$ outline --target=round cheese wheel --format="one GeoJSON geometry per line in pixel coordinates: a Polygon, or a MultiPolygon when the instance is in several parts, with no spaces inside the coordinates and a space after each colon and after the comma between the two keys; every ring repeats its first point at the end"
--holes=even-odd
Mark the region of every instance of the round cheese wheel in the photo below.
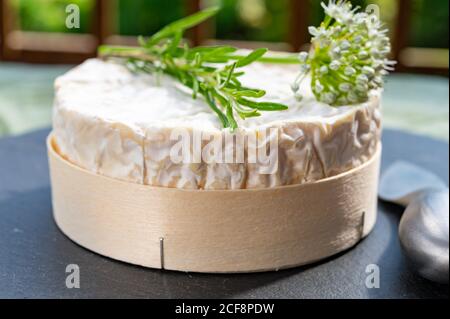
{"type": "Polygon", "coordinates": [[[237,119],[239,128],[233,132],[223,127],[216,115],[202,98],[193,99],[191,93],[171,77],[132,73],[121,63],[96,59],[90,59],[57,79],[55,83],[55,97],[53,122],[55,148],[60,155],[74,164],[91,172],[129,182],[155,186],[190,189],[239,189],[268,188],[316,181],[337,175],[357,167],[368,161],[376,152],[380,138],[380,105],[381,91],[372,91],[368,102],[357,105],[334,107],[318,102],[314,97],[309,87],[309,79],[305,80],[300,90],[304,97],[299,101],[293,96],[290,86],[297,74],[296,67],[256,63],[243,69],[245,73],[240,79],[244,86],[266,90],[266,96],[260,99],[286,104],[289,108],[283,111],[263,112],[262,116],[243,120],[237,119]],[[183,137],[182,152],[177,152],[180,146],[180,137],[183,137]]]}

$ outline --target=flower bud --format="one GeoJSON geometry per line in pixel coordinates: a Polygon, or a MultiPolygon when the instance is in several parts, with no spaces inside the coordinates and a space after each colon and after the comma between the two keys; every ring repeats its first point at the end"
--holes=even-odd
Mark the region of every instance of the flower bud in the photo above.
{"type": "Polygon", "coordinates": [[[334,60],[330,63],[329,67],[331,70],[336,71],[340,68],[341,64],[338,61],[334,60]]]}
{"type": "Polygon", "coordinates": [[[309,54],[306,52],[300,52],[298,56],[299,61],[303,63],[307,61],[309,54]]]}
{"type": "Polygon", "coordinates": [[[324,75],[328,73],[329,71],[328,67],[325,65],[324,65],[320,67],[319,72],[324,75]]]}
{"type": "Polygon", "coordinates": [[[348,76],[351,76],[355,74],[356,72],[356,71],[353,67],[347,66],[344,71],[344,74],[348,76]]]}
{"type": "Polygon", "coordinates": [[[324,90],[324,86],[318,81],[316,81],[315,86],[315,88],[316,92],[320,93],[324,90]]]}
{"type": "Polygon", "coordinates": [[[311,26],[308,29],[309,33],[313,36],[315,37],[320,35],[321,34],[318,28],[311,26]]]}
{"type": "Polygon", "coordinates": [[[349,92],[351,90],[352,86],[348,83],[341,83],[339,86],[339,90],[343,92],[349,92]]]}

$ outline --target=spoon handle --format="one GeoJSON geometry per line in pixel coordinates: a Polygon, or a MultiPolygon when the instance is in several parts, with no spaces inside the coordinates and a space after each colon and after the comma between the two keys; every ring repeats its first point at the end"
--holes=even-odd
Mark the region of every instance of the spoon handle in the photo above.
{"type": "Polygon", "coordinates": [[[423,193],[432,190],[441,190],[447,188],[446,184],[437,176],[427,170],[405,161],[397,161],[385,170],[381,177],[378,194],[380,199],[398,204],[406,207],[412,201],[423,193]]]}

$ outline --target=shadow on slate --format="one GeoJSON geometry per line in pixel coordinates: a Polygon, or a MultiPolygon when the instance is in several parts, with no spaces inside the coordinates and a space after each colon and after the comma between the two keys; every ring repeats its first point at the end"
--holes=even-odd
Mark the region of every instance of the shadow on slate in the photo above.
{"type": "MultiPolygon", "coordinates": [[[[412,272],[401,252],[396,229],[403,208],[392,204],[380,202],[378,220],[373,232],[354,248],[315,264],[282,271],[251,274],[200,274],[148,269],[112,260],[89,251],[75,244],[60,232],[53,221],[52,214],[45,140],[48,130],[42,130],[27,135],[0,139],[0,297],[13,298],[134,298],[353,298],[448,298],[448,286],[435,284],[419,277],[412,272]],[[81,289],[69,289],[65,287],[66,274],[65,269],[68,264],[76,264],[80,266],[81,289]],[[366,266],[375,263],[380,269],[380,289],[366,289],[366,266]]],[[[408,160],[434,172],[448,183],[448,144],[422,137],[386,130],[383,139],[383,168],[398,159],[408,160]]]]}

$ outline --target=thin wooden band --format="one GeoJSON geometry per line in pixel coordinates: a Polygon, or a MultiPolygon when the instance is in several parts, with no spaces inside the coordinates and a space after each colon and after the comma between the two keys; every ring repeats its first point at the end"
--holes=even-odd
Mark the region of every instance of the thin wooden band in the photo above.
{"type": "Polygon", "coordinates": [[[146,267],[185,271],[222,273],[276,270],[314,262],[352,247],[373,228],[376,218],[377,190],[381,145],[374,157],[359,167],[343,174],[312,183],[266,189],[210,191],[206,190],[182,190],[129,183],[91,173],[68,162],[54,151],[51,134],[47,141],[52,189],[53,212],[57,225],[67,236],[80,245],[105,256],[146,267]]]}

